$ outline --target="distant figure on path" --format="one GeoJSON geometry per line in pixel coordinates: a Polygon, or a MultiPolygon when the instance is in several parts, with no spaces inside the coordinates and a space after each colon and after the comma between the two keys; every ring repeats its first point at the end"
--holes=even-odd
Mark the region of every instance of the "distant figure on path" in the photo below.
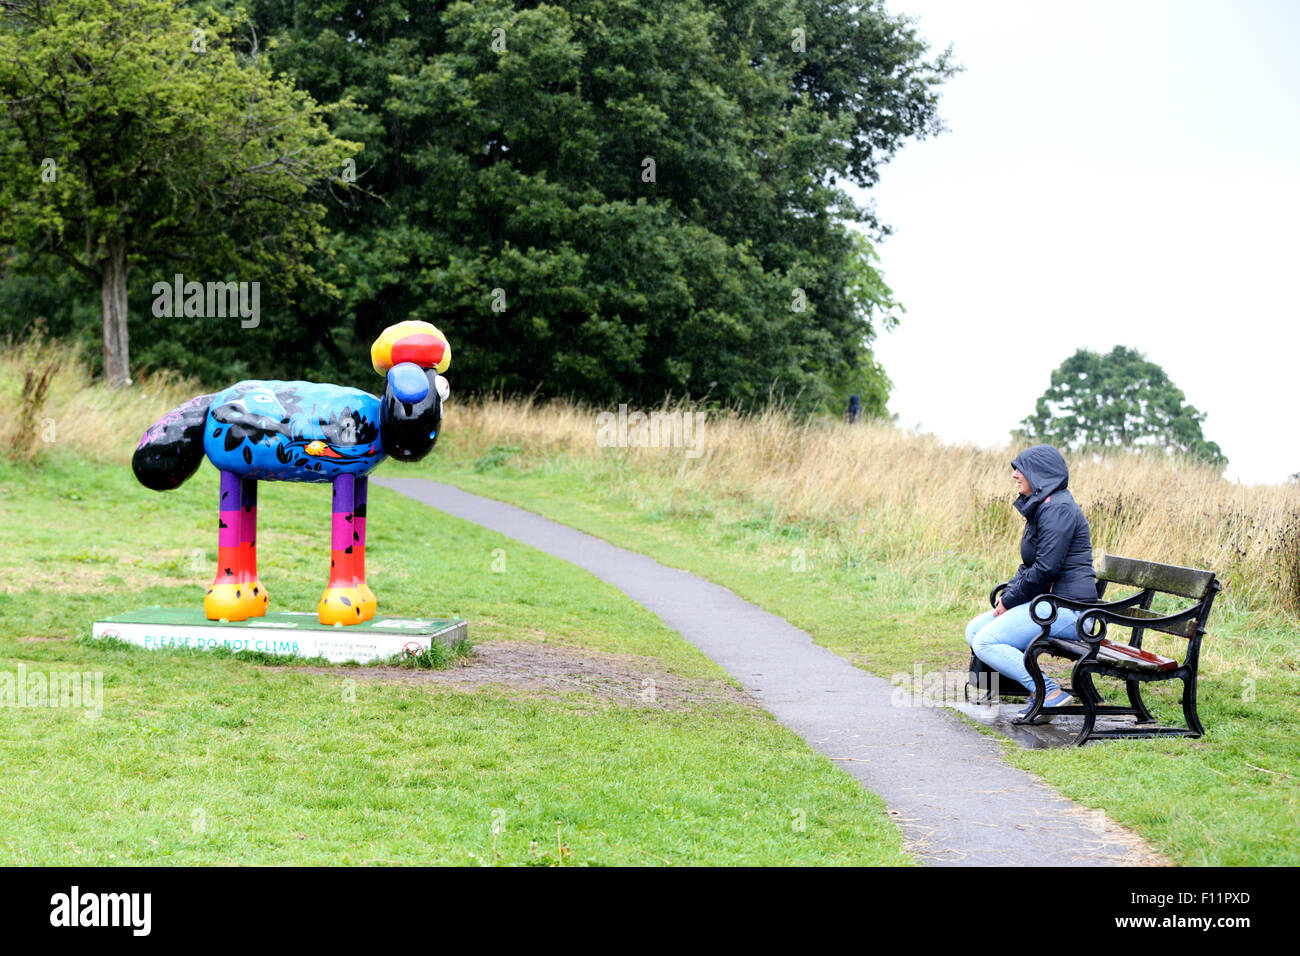
{"type": "MultiPolygon", "coordinates": [[[[1032,598],[1047,592],[1078,601],[1096,601],[1097,595],[1088,522],[1067,488],[1069,468],[1057,448],[1041,443],[1027,449],[1010,463],[1019,495],[1013,504],[1027,522],[1020,544],[1022,564],[993,609],[974,618],[966,627],[966,640],[978,658],[999,673],[1022,684],[1030,693],[1029,705],[1018,714],[1024,718],[1034,703],[1033,682],[1023,662],[1025,648],[1042,632],[1029,613],[1032,598]]],[[[1061,607],[1051,630],[1052,637],[1070,636],[1074,631],[1077,612],[1061,607]]],[[[1073,699],[1049,677],[1046,681],[1044,708],[1068,705],[1073,699]]]]}
{"type": "Polygon", "coordinates": [[[853,393],[850,397],[846,415],[848,423],[856,423],[860,421],[861,417],[861,404],[859,395],[853,393]]]}

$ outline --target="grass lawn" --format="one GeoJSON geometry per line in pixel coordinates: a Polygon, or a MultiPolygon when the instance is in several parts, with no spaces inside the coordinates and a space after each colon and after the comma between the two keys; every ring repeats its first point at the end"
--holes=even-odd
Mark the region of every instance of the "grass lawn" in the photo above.
{"type": "MultiPolygon", "coordinates": [[[[204,652],[154,651],[84,640],[94,619],[147,605],[196,606],[216,568],[216,474],[207,464],[180,490],[159,495],[137,486],[127,466],[54,453],[37,470],[0,460],[0,518],[10,543],[0,554],[0,673],[102,673],[103,707],[97,718],[71,708],[0,706],[0,861],[9,864],[304,864],[367,863],[678,864],[907,864],[899,834],[878,800],[762,711],[732,701],[672,707],[622,705],[582,692],[546,696],[505,687],[431,686],[409,679],[351,678],[351,668],[270,667],[204,652]]],[[[654,616],[580,569],[373,486],[367,553],[369,580],[387,614],[465,616],[475,641],[517,641],[602,652],[686,679],[719,682],[725,675],[654,616]]],[[[313,610],[328,572],[329,500],[327,488],[263,482],[259,502],[259,571],[277,609],[313,610]]]]}
{"type": "MultiPolygon", "coordinates": [[[[413,469],[474,492],[510,502],[715,581],[808,631],[819,642],[879,676],[965,670],[968,652],[961,635],[967,620],[986,608],[987,590],[1014,570],[1016,540],[1007,539],[1004,562],[950,548],[922,560],[895,554],[889,540],[873,541],[870,514],[850,515],[836,525],[792,524],[777,520],[744,494],[686,497],[653,472],[637,469],[631,454],[594,459],[556,455],[528,457],[500,447],[477,457],[458,453],[451,433],[441,460],[413,469]]],[[[1234,604],[1229,592],[1216,605],[1201,655],[1200,714],[1210,733],[1203,739],[1103,741],[1077,749],[1031,752],[1007,743],[1009,762],[1040,775],[1066,795],[1135,829],[1177,862],[1192,865],[1294,865],[1300,862],[1300,745],[1300,636],[1295,619],[1277,619],[1234,604]]],[[[1147,694],[1161,722],[1180,722],[1175,682],[1147,694]]],[[[1147,644],[1181,658],[1177,645],[1159,635],[1147,644]]]]}

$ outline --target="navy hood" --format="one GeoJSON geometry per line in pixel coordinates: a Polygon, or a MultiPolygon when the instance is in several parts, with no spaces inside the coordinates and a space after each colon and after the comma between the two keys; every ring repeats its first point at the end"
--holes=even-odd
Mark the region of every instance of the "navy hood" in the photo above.
{"type": "Polygon", "coordinates": [[[1015,506],[1020,513],[1027,518],[1031,516],[1047,497],[1068,486],[1068,467],[1063,457],[1055,447],[1047,444],[1039,444],[1026,449],[1010,463],[1030,482],[1031,494],[1017,497],[1015,506]]]}

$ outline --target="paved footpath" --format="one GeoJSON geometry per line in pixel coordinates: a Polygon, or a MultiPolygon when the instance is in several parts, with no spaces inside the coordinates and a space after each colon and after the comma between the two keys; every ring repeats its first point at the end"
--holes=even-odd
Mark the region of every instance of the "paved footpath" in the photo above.
{"type": "Polygon", "coordinates": [[[1078,865],[1159,864],[1164,861],[1132,833],[1113,824],[1099,812],[1080,808],[1028,773],[1009,766],[999,754],[1001,744],[941,707],[898,707],[890,703],[895,687],[813,642],[808,634],[718,585],[519,508],[425,479],[385,478],[374,482],[582,567],[648,608],[740,682],[771,714],[883,800],[903,832],[907,850],[923,863],[934,865],[1078,865]]]}

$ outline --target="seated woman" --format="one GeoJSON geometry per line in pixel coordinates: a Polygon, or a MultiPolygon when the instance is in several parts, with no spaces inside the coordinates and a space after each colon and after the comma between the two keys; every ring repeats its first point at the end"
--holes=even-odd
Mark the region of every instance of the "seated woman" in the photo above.
{"type": "MultiPolygon", "coordinates": [[[[1035,596],[1048,592],[1079,601],[1093,601],[1097,598],[1089,525],[1068,489],[1068,466],[1058,450],[1042,443],[1026,449],[1012,463],[1012,474],[1020,493],[1014,504],[1027,522],[1021,542],[1022,565],[1001,595],[995,608],[971,620],[966,629],[966,639],[974,654],[997,672],[1022,684],[1030,693],[1029,705],[1017,715],[1023,719],[1035,702],[1033,681],[1024,665],[1024,650],[1042,631],[1030,616],[1030,603],[1035,596]]],[[[1065,706],[1073,699],[1050,678],[1046,678],[1044,708],[1065,706]]],[[[1061,608],[1050,632],[1057,637],[1073,635],[1077,612],[1061,608]]],[[[1051,720],[1046,713],[1040,719],[1051,720]]]]}

